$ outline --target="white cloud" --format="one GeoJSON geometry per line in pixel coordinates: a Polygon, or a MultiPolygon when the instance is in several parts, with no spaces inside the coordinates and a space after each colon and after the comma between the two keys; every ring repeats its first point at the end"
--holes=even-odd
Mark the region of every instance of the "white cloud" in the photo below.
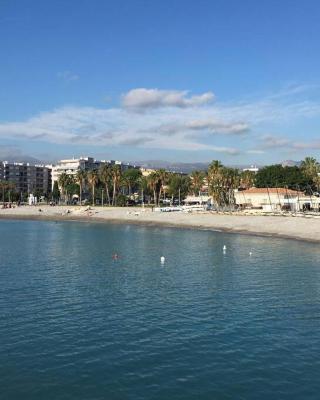
{"type": "Polygon", "coordinates": [[[130,91],[122,96],[122,104],[125,108],[142,111],[141,110],[164,107],[177,107],[182,108],[200,106],[211,102],[214,98],[214,94],[211,92],[207,92],[200,95],[196,95],[188,97],[188,91],[164,90],[154,89],[138,88],[130,91]]]}
{"type": "Polygon", "coordinates": [[[270,150],[295,151],[320,147],[317,141],[302,142],[294,141],[282,135],[271,134],[258,136],[255,130],[268,123],[274,127],[289,120],[291,124],[299,118],[307,118],[320,115],[320,106],[317,102],[296,100],[296,91],[294,91],[294,99],[283,101],[283,96],[275,96],[275,99],[267,98],[238,103],[221,103],[209,104],[208,100],[212,99],[212,94],[205,94],[197,96],[188,96],[188,92],[135,89],[122,96],[125,107],[105,108],[83,107],[63,107],[39,114],[22,122],[12,122],[0,123],[0,139],[33,140],[48,143],[84,145],[88,146],[135,147],[150,149],[200,151],[209,151],[232,155],[242,152],[246,154],[262,154],[270,150]],[[139,107],[145,112],[131,112],[139,107]]]}
{"type": "Polygon", "coordinates": [[[67,82],[75,81],[79,79],[79,75],[76,74],[70,71],[66,71],[68,70],[60,72],[59,71],[58,76],[57,74],[58,78],[67,82]]]}
{"type": "Polygon", "coordinates": [[[273,148],[286,147],[290,146],[291,142],[289,139],[281,137],[281,136],[266,135],[262,137],[263,145],[264,148],[272,149],[273,148]]]}
{"type": "Polygon", "coordinates": [[[260,154],[264,154],[265,152],[264,150],[252,149],[251,150],[247,150],[246,153],[249,154],[255,154],[259,155],[260,154]]]}
{"type": "Polygon", "coordinates": [[[302,142],[298,142],[289,138],[278,135],[265,135],[260,138],[260,141],[257,148],[247,151],[247,153],[257,154],[272,150],[273,151],[279,150],[289,152],[296,152],[300,150],[311,150],[320,149],[320,141],[302,142]]]}
{"type": "Polygon", "coordinates": [[[213,133],[228,134],[241,134],[246,133],[249,129],[249,124],[241,122],[228,123],[216,120],[210,120],[193,120],[187,123],[186,126],[188,129],[195,130],[205,130],[213,133]]]}

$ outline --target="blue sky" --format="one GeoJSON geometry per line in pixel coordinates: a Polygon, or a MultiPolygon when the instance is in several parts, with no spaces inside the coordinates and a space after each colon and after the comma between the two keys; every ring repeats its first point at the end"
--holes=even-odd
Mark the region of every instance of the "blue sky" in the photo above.
{"type": "Polygon", "coordinates": [[[307,155],[318,156],[320,148],[319,126],[320,118],[320,24],[320,2],[311,0],[302,1],[204,0],[118,1],[76,0],[34,1],[0,0],[0,159],[12,154],[27,154],[42,159],[53,160],[69,156],[90,155],[104,159],[141,160],[160,159],[172,161],[207,161],[219,159],[228,164],[272,163],[287,159],[299,160],[307,155]]]}

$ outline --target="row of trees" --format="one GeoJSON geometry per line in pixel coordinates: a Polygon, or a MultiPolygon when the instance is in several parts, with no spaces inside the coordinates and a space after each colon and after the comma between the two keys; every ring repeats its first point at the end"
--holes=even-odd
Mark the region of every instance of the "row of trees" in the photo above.
{"type": "Polygon", "coordinates": [[[7,201],[11,202],[12,200],[16,200],[17,195],[15,192],[15,186],[12,182],[1,180],[0,181],[0,191],[3,204],[6,200],[7,201]]]}
{"type": "MultiPolygon", "coordinates": [[[[61,174],[53,189],[52,196],[54,200],[62,199],[66,202],[70,201],[73,195],[78,195],[81,205],[84,194],[90,193],[93,205],[98,197],[102,197],[107,205],[125,205],[134,193],[139,193],[143,202],[146,196],[151,203],[159,205],[163,200],[170,198],[172,202],[178,198],[180,203],[189,193],[198,196],[205,186],[209,194],[213,199],[214,203],[218,206],[230,205],[234,204],[234,190],[239,189],[246,189],[253,186],[260,187],[283,187],[305,191],[320,191],[320,165],[315,158],[307,157],[300,166],[286,167],[279,165],[270,165],[259,170],[257,175],[250,171],[240,171],[239,169],[226,167],[219,161],[213,160],[206,171],[194,171],[189,175],[166,172],[163,168],[151,173],[147,177],[143,176],[140,170],[133,168],[123,171],[119,165],[102,164],[99,169],[89,171],[79,170],[76,175],[61,174]]],[[[0,181],[0,192],[3,201],[11,201],[16,193],[14,184],[6,181],[0,181]]]]}
{"type": "Polygon", "coordinates": [[[75,176],[63,173],[59,176],[58,180],[53,189],[52,197],[56,200],[61,197],[66,202],[70,201],[71,197],[75,194],[79,196],[80,205],[82,204],[83,194],[91,194],[92,205],[96,203],[97,193],[102,198],[102,193],[105,194],[105,203],[109,205],[124,205],[128,198],[132,197],[133,193],[140,192],[142,200],[147,196],[153,203],[157,205],[169,196],[172,200],[177,199],[183,200],[191,190],[196,194],[200,191],[204,183],[205,173],[196,170],[191,177],[186,175],[170,173],[163,169],[157,170],[144,177],[139,169],[129,169],[124,171],[117,165],[111,166],[107,164],[103,164],[99,169],[89,171],[79,170],[75,176]]]}
{"type": "Polygon", "coordinates": [[[267,166],[259,170],[256,174],[250,171],[243,171],[241,172],[237,169],[224,167],[219,161],[213,161],[210,165],[207,172],[208,192],[212,197],[214,202],[217,206],[226,205],[232,205],[234,202],[234,189],[247,189],[254,186],[260,188],[273,187],[294,189],[302,191],[309,194],[320,191],[320,165],[315,158],[307,157],[301,162],[300,166],[283,166],[279,164],[267,166]]]}
{"type": "Polygon", "coordinates": [[[286,166],[284,167],[278,164],[267,166],[259,170],[255,177],[254,181],[255,187],[278,187],[294,189],[298,189],[304,191],[319,191],[320,187],[320,165],[315,158],[307,157],[301,162],[300,166],[286,166]]]}
{"type": "Polygon", "coordinates": [[[96,197],[96,193],[105,193],[106,203],[110,205],[123,205],[125,199],[129,196],[136,192],[140,192],[143,202],[146,195],[152,203],[158,205],[166,199],[170,198],[172,203],[176,200],[181,201],[189,194],[196,196],[202,191],[205,186],[208,186],[208,192],[213,197],[215,204],[231,204],[233,201],[233,194],[235,189],[240,187],[245,188],[251,187],[254,182],[254,175],[250,172],[241,172],[237,169],[225,167],[218,161],[213,161],[210,165],[207,171],[194,171],[189,175],[171,173],[163,169],[155,170],[146,177],[142,176],[141,171],[137,169],[129,169],[123,172],[118,165],[111,166],[107,164],[102,165],[98,170],[87,171],[79,170],[75,176],[68,175],[63,173],[59,176],[58,184],[54,189],[53,196],[55,198],[59,197],[58,186],[61,188],[61,197],[66,201],[70,200],[70,196],[74,194],[79,195],[80,203],[82,203],[83,193],[90,192],[91,196],[92,204],[95,204],[96,197]]]}
{"type": "Polygon", "coordinates": [[[225,167],[218,161],[214,161],[210,164],[207,172],[208,192],[212,196],[214,203],[218,206],[234,204],[234,193],[235,189],[243,190],[254,186],[260,188],[273,187],[295,189],[311,194],[316,191],[319,196],[320,186],[320,165],[315,158],[307,157],[301,162],[300,166],[283,166],[279,164],[267,166],[259,170],[256,174],[250,171],[243,171],[241,172],[237,169],[225,167]]]}
{"type": "Polygon", "coordinates": [[[107,204],[112,205],[117,205],[120,195],[124,193],[125,189],[129,196],[139,185],[141,177],[142,179],[141,171],[137,169],[129,169],[125,171],[122,171],[120,166],[118,165],[111,166],[107,164],[103,164],[99,169],[90,171],[78,170],[75,176],[63,173],[59,176],[57,184],[53,191],[53,198],[57,198],[61,196],[66,202],[70,200],[70,196],[75,194],[79,195],[80,204],[82,201],[82,197],[84,192],[89,188],[91,194],[92,202],[94,205],[96,198],[96,189],[99,188],[103,190],[105,194],[107,204]],[[61,193],[58,191],[60,187],[61,193]]]}

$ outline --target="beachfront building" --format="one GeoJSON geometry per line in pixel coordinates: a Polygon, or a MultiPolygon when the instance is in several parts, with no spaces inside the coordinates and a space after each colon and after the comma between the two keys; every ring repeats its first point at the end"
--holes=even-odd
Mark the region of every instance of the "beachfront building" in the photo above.
{"type": "Polygon", "coordinates": [[[146,177],[155,172],[156,172],[156,170],[151,168],[148,168],[140,167],[140,170],[142,174],[142,176],[146,177]]]}
{"type": "Polygon", "coordinates": [[[51,191],[51,169],[43,165],[32,165],[28,163],[24,163],[10,162],[5,161],[0,163],[0,180],[7,181],[13,183],[15,187],[15,191],[21,194],[21,195],[25,194],[36,193],[42,195],[48,195],[51,191]]]}
{"type": "Polygon", "coordinates": [[[249,189],[236,191],[234,195],[237,206],[243,209],[245,208],[260,209],[267,211],[276,211],[285,210],[294,212],[299,211],[314,210],[319,211],[320,200],[318,197],[305,195],[304,192],[283,188],[251,188],[249,189]]]}
{"type": "Polygon", "coordinates": [[[212,197],[207,194],[207,193],[202,195],[200,192],[200,195],[196,196],[192,195],[188,195],[183,201],[184,204],[187,205],[207,205],[212,204],[212,197]]]}
{"type": "Polygon", "coordinates": [[[251,172],[256,173],[260,170],[259,169],[256,165],[251,165],[250,167],[246,168],[243,169],[243,172],[247,171],[251,172]]]}
{"type": "Polygon", "coordinates": [[[97,168],[97,164],[93,158],[89,157],[82,157],[78,158],[66,159],[59,161],[60,162],[52,167],[52,187],[57,180],[58,182],[59,176],[63,173],[70,175],[75,176],[78,170],[83,170],[88,171],[97,168]]]}
{"type": "Polygon", "coordinates": [[[97,170],[101,165],[106,164],[111,166],[115,165],[119,165],[122,171],[132,168],[137,168],[137,167],[121,161],[113,160],[96,160],[91,157],[82,157],[78,158],[66,159],[60,161],[55,165],[51,167],[52,169],[52,188],[56,181],[58,181],[60,174],[64,173],[68,175],[75,176],[78,170],[82,170],[86,171],[97,170]]]}
{"type": "Polygon", "coordinates": [[[113,165],[119,165],[121,167],[121,171],[125,171],[129,169],[136,168],[134,169],[138,169],[141,167],[134,165],[129,164],[131,163],[127,163],[120,161],[115,161],[111,160],[107,161],[104,160],[99,163],[107,163],[113,165]]]}

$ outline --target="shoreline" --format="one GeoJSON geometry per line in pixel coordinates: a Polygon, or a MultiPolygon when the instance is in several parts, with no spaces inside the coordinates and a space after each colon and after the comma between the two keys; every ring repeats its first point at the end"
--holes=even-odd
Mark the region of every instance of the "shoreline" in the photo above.
{"type": "Polygon", "coordinates": [[[231,215],[217,214],[208,212],[194,213],[185,213],[175,212],[167,213],[153,212],[149,209],[134,208],[128,207],[121,208],[109,207],[102,209],[99,207],[93,207],[89,209],[73,206],[57,206],[53,207],[47,206],[24,206],[11,209],[0,209],[0,220],[31,220],[65,222],[87,222],[122,224],[130,224],[148,226],[156,226],[189,229],[208,230],[212,231],[246,235],[296,240],[312,243],[320,243],[320,221],[314,218],[299,217],[256,215],[231,215]],[[292,232],[299,232],[299,234],[292,234],[292,232]]]}

